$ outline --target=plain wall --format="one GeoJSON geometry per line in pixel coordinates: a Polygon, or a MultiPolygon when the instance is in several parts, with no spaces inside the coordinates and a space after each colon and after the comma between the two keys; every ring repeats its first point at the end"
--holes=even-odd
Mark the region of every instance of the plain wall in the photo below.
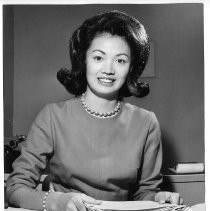
{"type": "Polygon", "coordinates": [[[151,39],[155,44],[155,77],[141,79],[147,81],[150,85],[151,92],[147,97],[140,99],[132,97],[125,100],[149,110],[153,110],[156,114],[161,126],[164,151],[164,168],[171,166],[178,162],[204,162],[204,75],[203,34],[203,4],[186,4],[139,5],[138,5],[93,5],[31,6],[18,5],[14,6],[14,86],[13,93],[14,97],[13,108],[13,135],[18,134],[27,134],[33,120],[39,111],[45,104],[66,99],[70,96],[56,79],[56,74],[60,67],[66,66],[70,65],[68,53],[68,43],[69,35],[87,18],[99,12],[112,9],[117,9],[133,15],[143,23],[148,30],[151,39]]]}
{"type": "Polygon", "coordinates": [[[9,135],[13,134],[13,101],[14,95],[13,97],[14,71],[14,10],[12,5],[8,5],[3,7],[3,61],[4,59],[3,68],[3,87],[4,91],[3,95],[4,109],[4,136],[8,137],[9,135]]]}

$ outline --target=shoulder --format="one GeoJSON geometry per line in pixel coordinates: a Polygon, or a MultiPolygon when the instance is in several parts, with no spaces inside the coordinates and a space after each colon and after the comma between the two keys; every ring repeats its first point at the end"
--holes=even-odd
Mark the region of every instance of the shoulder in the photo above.
{"type": "Polygon", "coordinates": [[[133,122],[133,125],[138,125],[139,127],[148,128],[146,129],[150,131],[153,130],[155,128],[160,128],[159,122],[157,118],[155,113],[154,112],[138,106],[131,104],[127,102],[125,102],[124,105],[124,115],[125,119],[129,120],[131,120],[127,122],[133,122]]]}
{"type": "Polygon", "coordinates": [[[78,108],[79,102],[80,99],[78,97],[74,97],[74,98],[69,99],[57,102],[49,103],[45,105],[44,105],[38,114],[38,116],[46,116],[50,117],[55,116],[59,116],[61,117],[71,111],[78,108]]]}
{"type": "Polygon", "coordinates": [[[77,106],[80,100],[80,98],[76,97],[75,97],[65,100],[57,102],[50,103],[45,105],[43,108],[45,110],[50,110],[52,112],[60,111],[68,109],[72,109],[70,108],[77,106]]]}
{"type": "Polygon", "coordinates": [[[135,117],[146,119],[150,121],[153,121],[157,119],[155,114],[154,112],[138,106],[136,105],[130,104],[132,103],[125,102],[124,105],[124,107],[127,113],[130,115],[137,116],[135,117]]]}

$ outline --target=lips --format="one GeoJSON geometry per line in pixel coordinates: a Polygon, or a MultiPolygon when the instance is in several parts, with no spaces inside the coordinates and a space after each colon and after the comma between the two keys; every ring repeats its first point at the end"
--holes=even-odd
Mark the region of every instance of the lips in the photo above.
{"type": "Polygon", "coordinates": [[[115,80],[114,78],[113,78],[99,77],[98,80],[100,84],[107,86],[112,86],[115,80]]]}

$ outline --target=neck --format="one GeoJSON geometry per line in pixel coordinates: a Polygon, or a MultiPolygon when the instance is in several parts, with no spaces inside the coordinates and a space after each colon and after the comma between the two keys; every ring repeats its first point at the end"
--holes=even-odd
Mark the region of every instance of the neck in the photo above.
{"type": "Polygon", "coordinates": [[[98,96],[92,93],[87,91],[84,98],[85,103],[92,109],[99,112],[109,112],[113,110],[116,107],[117,103],[117,97],[106,98],[98,96]]]}

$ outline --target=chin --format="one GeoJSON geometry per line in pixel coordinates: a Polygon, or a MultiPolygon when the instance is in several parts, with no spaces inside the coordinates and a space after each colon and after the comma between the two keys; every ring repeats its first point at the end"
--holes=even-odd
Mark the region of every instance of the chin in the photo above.
{"type": "Polygon", "coordinates": [[[106,90],[107,91],[103,90],[104,91],[100,90],[102,91],[96,91],[95,94],[103,98],[110,99],[116,99],[118,95],[118,91],[114,91],[106,90]]]}

